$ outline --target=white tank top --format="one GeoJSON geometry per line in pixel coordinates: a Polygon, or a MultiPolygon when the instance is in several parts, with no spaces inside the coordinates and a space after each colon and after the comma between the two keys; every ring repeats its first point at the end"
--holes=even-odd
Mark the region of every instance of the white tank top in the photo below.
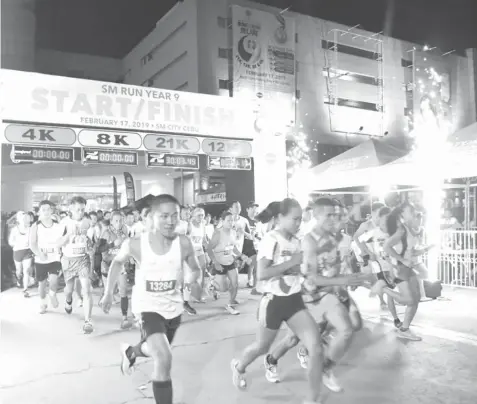
{"type": "Polygon", "coordinates": [[[72,236],[68,242],[63,248],[63,253],[65,257],[72,258],[80,258],[84,256],[88,253],[88,238],[87,234],[90,227],[90,221],[84,217],[81,221],[76,221],[68,217],[64,219],[64,224],[66,228],[66,232],[72,236]]]}
{"type": "Polygon", "coordinates": [[[143,312],[155,312],[167,319],[172,319],[182,314],[183,310],[183,301],[182,294],[180,290],[183,278],[182,263],[182,257],[180,241],[180,237],[176,237],[173,241],[168,252],[163,255],[159,255],[154,252],[150,245],[149,233],[144,233],[140,235],[140,263],[135,272],[135,283],[132,294],[132,309],[135,314],[139,314],[143,312]]]}
{"type": "Polygon", "coordinates": [[[38,249],[47,256],[47,260],[43,260],[38,256],[34,257],[36,262],[45,264],[60,261],[60,249],[57,245],[58,239],[62,236],[62,232],[63,228],[60,224],[54,221],[51,227],[47,227],[40,221],[38,221],[37,226],[37,239],[38,249]]]}
{"type": "Polygon", "coordinates": [[[233,254],[234,248],[236,244],[236,235],[234,230],[230,230],[230,234],[226,234],[221,228],[220,231],[220,239],[218,244],[213,250],[216,260],[222,265],[230,265],[234,263],[235,259],[233,254]]]}
{"type": "Polygon", "coordinates": [[[11,231],[14,232],[13,236],[14,242],[13,247],[13,251],[17,251],[26,250],[30,248],[30,235],[31,227],[24,229],[24,233],[22,233],[19,227],[15,226],[11,231]]]}
{"type": "MultiPolygon", "coordinates": [[[[295,237],[289,240],[285,238],[276,230],[272,230],[265,235],[260,244],[257,259],[259,260],[263,258],[272,261],[272,265],[278,265],[290,260],[293,255],[301,251],[301,244],[299,239],[295,237]]],[[[282,275],[263,281],[258,282],[257,289],[263,293],[270,293],[277,296],[287,296],[301,292],[303,280],[303,275],[282,275]]]]}
{"type": "Polygon", "coordinates": [[[205,254],[204,253],[203,244],[205,236],[205,226],[202,222],[198,227],[191,223],[190,228],[190,232],[189,237],[192,243],[195,252],[197,256],[205,254]]]}
{"type": "MultiPolygon", "coordinates": [[[[414,263],[417,263],[416,257],[413,256],[413,249],[417,246],[419,242],[418,238],[411,233],[407,226],[403,224],[406,233],[407,243],[407,247],[404,253],[404,258],[409,260],[414,263]]],[[[403,249],[404,247],[402,242],[400,242],[394,246],[395,251],[400,255],[402,255],[403,249]]],[[[397,265],[397,261],[392,257],[392,261],[394,265],[397,265]]]]}

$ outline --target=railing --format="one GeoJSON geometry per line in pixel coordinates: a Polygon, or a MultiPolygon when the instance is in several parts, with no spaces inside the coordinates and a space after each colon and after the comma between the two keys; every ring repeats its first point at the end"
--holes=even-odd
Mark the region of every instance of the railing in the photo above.
{"type": "Polygon", "coordinates": [[[446,230],[441,233],[441,247],[439,252],[438,271],[438,278],[443,284],[462,287],[477,288],[477,231],[473,230],[446,230]]]}

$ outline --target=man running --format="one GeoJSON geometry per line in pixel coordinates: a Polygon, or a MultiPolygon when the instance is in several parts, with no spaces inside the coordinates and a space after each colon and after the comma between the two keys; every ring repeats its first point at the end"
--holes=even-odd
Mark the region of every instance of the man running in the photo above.
{"type": "MultiPolygon", "coordinates": [[[[351,302],[349,295],[340,289],[348,286],[361,285],[368,275],[341,275],[341,259],[335,233],[339,228],[340,222],[336,220],[340,215],[340,209],[336,207],[336,203],[330,198],[319,198],[313,205],[313,213],[315,226],[311,232],[306,235],[303,241],[304,269],[308,275],[304,285],[306,292],[304,299],[306,303],[315,303],[317,307],[311,309],[317,323],[321,324],[326,321],[335,331],[335,335],[328,345],[328,350],[324,365],[323,382],[331,391],[338,392],[342,390],[333,373],[333,369],[338,361],[343,357],[350,343],[353,332],[353,326],[349,313],[351,302]]],[[[266,375],[267,380],[275,383],[280,381],[277,371],[278,360],[290,349],[298,344],[299,340],[293,333],[289,333],[274,349],[265,359],[266,375]]],[[[308,353],[306,349],[299,349],[298,356],[303,368],[308,368],[308,353]]],[[[359,321],[356,328],[361,326],[359,321]]]]}
{"type": "Polygon", "coordinates": [[[236,257],[240,257],[244,260],[247,260],[247,257],[241,253],[237,247],[237,237],[233,228],[233,214],[229,211],[224,211],[221,217],[222,221],[222,227],[216,230],[207,248],[208,254],[211,260],[214,265],[215,271],[214,285],[218,291],[223,292],[228,290],[230,294],[229,304],[224,307],[231,315],[237,315],[241,313],[235,307],[239,303],[235,300],[238,292],[238,271],[236,261],[236,257]]]}
{"type": "Polygon", "coordinates": [[[31,249],[35,255],[36,275],[40,297],[40,314],[46,313],[48,305],[47,300],[47,280],[49,285],[49,296],[52,307],[57,308],[59,304],[56,293],[57,293],[58,284],[57,280],[59,272],[61,271],[60,252],[59,242],[62,236],[62,227],[53,217],[54,205],[48,200],[40,201],[39,208],[39,219],[32,227],[30,237],[30,245],[31,249]]]}
{"type": "Polygon", "coordinates": [[[90,277],[91,272],[90,255],[93,249],[92,242],[87,238],[87,233],[91,225],[89,220],[85,218],[86,199],[77,196],[72,198],[70,205],[70,209],[71,217],[66,217],[61,223],[63,236],[60,240],[60,246],[62,246],[63,255],[61,261],[62,268],[66,285],[64,290],[66,302],[65,307],[66,313],[71,314],[73,309],[72,306],[73,299],[72,297],[76,279],[80,281],[83,297],[84,322],[83,329],[84,333],[88,334],[92,333],[94,329],[91,320],[91,316],[93,304],[92,287],[90,277]]]}
{"type": "Polygon", "coordinates": [[[204,275],[206,267],[206,263],[205,248],[207,244],[207,238],[204,219],[205,217],[205,211],[201,208],[195,208],[192,214],[191,220],[189,224],[188,234],[194,248],[201,272],[201,275],[198,282],[195,286],[195,298],[198,303],[203,303],[202,295],[204,286],[204,275]]]}
{"type": "Polygon", "coordinates": [[[138,264],[135,284],[132,294],[132,308],[141,320],[141,340],[136,346],[122,345],[121,350],[122,357],[121,370],[124,374],[130,372],[138,357],[151,357],[153,361],[152,387],[156,404],[173,404],[173,391],[171,379],[171,370],[172,360],[171,343],[180,324],[183,311],[183,301],[180,287],[184,281],[188,283],[196,282],[201,273],[191,241],[185,236],[177,234],[175,230],[179,214],[179,203],[173,196],[164,194],[156,197],[152,202],[151,213],[154,226],[152,230],[142,234],[139,239],[130,239],[124,242],[119,252],[112,261],[102,304],[104,312],[108,313],[111,308],[114,286],[124,265],[132,257],[138,264]],[[190,270],[182,270],[185,263],[190,270]]]}
{"type": "MultiPolygon", "coordinates": [[[[369,261],[376,261],[377,257],[370,251],[365,242],[360,239],[362,235],[366,233],[371,231],[379,226],[379,210],[386,205],[379,202],[372,203],[371,212],[371,217],[366,221],[361,224],[353,236],[353,240],[358,248],[360,255],[359,261],[362,261],[364,266],[368,266],[367,265],[369,261]]],[[[381,310],[387,310],[387,305],[382,295],[379,295],[381,310]]]]}
{"type": "MultiPolygon", "coordinates": [[[[110,220],[110,224],[106,230],[104,231],[98,243],[97,249],[102,253],[102,270],[103,284],[106,284],[110,266],[114,258],[118,253],[122,244],[128,237],[125,232],[125,228],[122,224],[122,217],[119,211],[113,211],[110,220]]],[[[128,318],[129,299],[128,296],[128,279],[125,266],[119,276],[119,291],[122,316],[121,329],[129,329],[132,325],[128,318]]]]}

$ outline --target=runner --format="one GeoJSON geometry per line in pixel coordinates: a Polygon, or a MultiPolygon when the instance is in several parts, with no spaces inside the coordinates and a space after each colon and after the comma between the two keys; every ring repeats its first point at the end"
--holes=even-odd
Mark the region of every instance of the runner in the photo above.
{"type": "Polygon", "coordinates": [[[248,220],[244,217],[240,215],[241,211],[241,205],[239,201],[234,201],[230,207],[230,211],[233,216],[233,229],[235,230],[236,240],[236,246],[238,250],[246,259],[240,261],[240,270],[246,265],[254,263],[244,252],[245,240],[253,241],[250,229],[248,220]]]}
{"type": "Polygon", "coordinates": [[[205,301],[202,297],[204,286],[204,278],[206,266],[205,248],[207,244],[207,238],[204,219],[205,217],[205,211],[201,208],[195,208],[192,214],[191,220],[189,224],[188,233],[195,251],[197,259],[201,272],[198,283],[192,286],[192,293],[194,296],[197,303],[204,303],[205,301]]]}
{"type": "Polygon", "coordinates": [[[247,221],[247,226],[245,230],[247,232],[252,236],[251,239],[245,237],[242,251],[244,255],[248,257],[251,263],[248,267],[248,279],[247,286],[252,289],[251,292],[252,295],[257,295],[256,286],[256,254],[257,256],[256,245],[257,241],[256,236],[256,221],[257,209],[259,205],[254,202],[250,202],[247,207],[247,217],[245,218],[247,221]]]}
{"type": "Polygon", "coordinates": [[[122,359],[121,368],[123,374],[130,373],[138,357],[152,357],[153,364],[152,386],[156,404],[173,404],[173,394],[171,376],[172,354],[170,345],[180,324],[183,310],[183,298],[179,287],[183,282],[192,283],[197,281],[200,271],[191,241],[187,237],[176,234],[175,229],[178,222],[179,203],[172,195],[159,195],[153,200],[152,207],[153,230],[142,234],[139,239],[130,239],[125,242],[111,264],[103,302],[103,309],[107,314],[111,308],[114,286],[124,265],[132,256],[139,265],[136,274],[136,280],[132,296],[132,308],[141,320],[141,342],[134,346],[124,344],[121,348],[122,359]],[[181,269],[186,262],[189,271],[181,269]]]}
{"type": "MultiPolygon", "coordinates": [[[[87,236],[94,246],[96,245],[101,235],[101,227],[98,221],[98,216],[96,212],[89,212],[90,228],[88,229],[87,236]]],[[[101,272],[101,264],[102,258],[101,253],[98,252],[96,248],[94,248],[90,258],[91,262],[92,272],[97,278],[94,283],[95,286],[103,287],[101,272]]]]}
{"type": "MultiPolygon", "coordinates": [[[[122,217],[119,211],[113,211],[110,220],[110,225],[103,233],[100,239],[99,239],[97,248],[102,254],[102,271],[103,284],[106,285],[109,269],[112,261],[119,251],[122,244],[127,238],[126,230],[122,223],[122,217]]],[[[129,299],[128,296],[128,279],[125,266],[119,276],[119,292],[122,316],[121,329],[127,329],[131,327],[132,323],[128,318],[129,299]]]]}
{"type": "Polygon", "coordinates": [[[32,226],[30,238],[30,245],[32,250],[35,255],[36,275],[39,287],[40,301],[40,314],[46,313],[48,305],[46,297],[47,295],[47,280],[49,285],[49,296],[52,307],[57,308],[59,304],[56,293],[58,286],[57,278],[61,269],[59,241],[62,235],[62,227],[52,216],[54,209],[54,205],[48,200],[40,201],[39,208],[39,221],[32,226]]]}
{"type": "Polygon", "coordinates": [[[25,298],[31,297],[28,291],[32,275],[33,255],[29,245],[31,228],[31,219],[29,215],[22,211],[18,211],[15,216],[16,224],[11,230],[8,241],[13,250],[13,255],[16,272],[17,281],[17,285],[20,289],[23,285],[23,294],[25,298]]]}
{"type": "Polygon", "coordinates": [[[241,313],[234,307],[239,304],[236,300],[238,289],[238,272],[236,262],[236,256],[241,256],[243,260],[247,260],[247,257],[241,254],[236,245],[237,241],[237,237],[234,228],[233,215],[229,210],[222,213],[222,227],[216,230],[207,248],[208,254],[214,265],[215,273],[214,286],[221,292],[230,291],[230,297],[229,303],[224,307],[231,315],[237,315],[241,313]]]}
{"type": "Polygon", "coordinates": [[[384,251],[390,258],[392,262],[395,276],[394,283],[396,284],[399,291],[395,291],[390,288],[384,280],[379,280],[372,288],[372,294],[380,294],[384,293],[393,298],[394,300],[407,306],[405,313],[404,320],[401,326],[398,330],[398,336],[407,339],[414,341],[420,341],[423,339],[411,332],[409,328],[417,312],[421,296],[419,282],[413,267],[420,272],[427,272],[423,264],[418,262],[417,258],[426,253],[431,246],[424,248],[416,249],[419,243],[419,237],[412,232],[411,228],[415,219],[415,209],[413,205],[406,201],[390,213],[387,220],[387,228],[389,236],[384,245],[384,251]]]}
{"type": "MultiPolygon", "coordinates": [[[[306,235],[303,241],[304,259],[304,270],[308,275],[305,284],[306,295],[304,296],[307,303],[315,303],[317,307],[311,306],[313,314],[317,323],[321,324],[326,321],[334,331],[334,337],[329,343],[323,370],[323,382],[331,391],[338,392],[342,389],[333,373],[333,369],[338,361],[342,358],[350,344],[354,329],[360,329],[362,324],[357,308],[345,288],[348,286],[361,285],[368,275],[340,275],[342,263],[339,252],[339,243],[336,239],[336,232],[341,229],[341,221],[335,219],[345,213],[329,198],[319,198],[313,205],[313,213],[315,226],[311,232],[306,235]],[[353,322],[350,316],[350,309],[353,313],[353,322]]],[[[277,369],[278,360],[289,350],[298,344],[299,340],[295,333],[291,332],[283,339],[265,359],[266,377],[268,381],[275,383],[280,381],[277,369]]],[[[298,358],[303,368],[308,368],[309,359],[307,348],[298,350],[298,358]]]]}
{"type": "Polygon", "coordinates": [[[65,303],[65,309],[66,313],[71,314],[73,309],[72,307],[73,299],[72,297],[76,279],[79,279],[84,299],[83,307],[84,313],[84,322],[83,329],[84,333],[88,334],[92,333],[94,329],[91,320],[91,316],[93,304],[92,289],[90,277],[91,271],[90,256],[93,251],[93,247],[92,243],[87,236],[88,229],[90,228],[90,221],[84,217],[86,202],[84,198],[76,196],[71,199],[70,206],[71,217],[66,217],[61,223],[63,236],[60,240],[60,246],[62,246],[63,255],[61,261],[62,268],[66,285],[64,290],[66,302],[65,303]]]}
{"type": "Polygon", "coordinates": [[[126,214],[125,221],[125,225],[127,229],[128,235],[128,237],[132,237],[133,238],[135,237],[134,226],[135,223],[134,214],[133,212],[129,212],[126,214]]]}
{"type": "MultiPolygon", "coordinates": [[[[381,208],[385,206],[384,204],[377,202],[372,204],[371,211],[371,215],[370,219],[360,225],[358,229],[354,234],[353,239],[357,246],[358,250],[354,252],[359,252],[360,258],[359,260],[363,262],[363,266],[367,266],[369,261],[375,261],[378,259],[374,255],[368,248],[366,244],[360,240],[360,237],[367,232],[371,231],[375,228],[379,226],[379,219],[378,215],[381,208]]],[[[379,295],[381,310],[387,310],[387,305],[382,295],[379,295]]]]}

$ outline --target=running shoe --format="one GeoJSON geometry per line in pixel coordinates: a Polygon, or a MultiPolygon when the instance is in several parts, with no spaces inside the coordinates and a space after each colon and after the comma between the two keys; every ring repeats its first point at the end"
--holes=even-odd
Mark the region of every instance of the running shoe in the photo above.
{"type": "Polygon", "coordinates": [[[129,349],[133,347],[127,344],[121,344],[120,346],[121,358],[121,363],[120,367],[122,375],[130,375],[134,369],[134,365],[136,360],[136,358],[131,358],[128,354],[129,349]]]}
{"type": "Polygon", "coordinates": [[[58,308],[59,304],[56,293],[51,293],[53,294],[49,294],[50,300],[50,302],[53,308],[58,308]]]}
{"type": "Polygon", "coordinates": [[[190,305],[188,302],[184,302],[183,307],[186,312],[190,315],[197,315],[197,311],[192,307],[190,305]]]}
{"type": "Polygon", "coordinates": [[[225,306],[226,311],[230,314],[235,315],[239,315],[240,313],[239,311],[235,309],[232,305],[229,304],[225,306]]]}
{"type": "Polygon", "coordinates": [[[94,329],[91,321],[89,320],[85,320],[83,327],[83,332],[86,334],[90,334],[92,333],[94,329]]]}
{"type": "Polygon", "coordinates": [[[66,301],[64,307],[65,311],[67,314],[71,314],[73,310],[72,303],[72,301],[69,305],[66,301]]]}
{"type": "Polygon", "coordinates": [[[45,304],[41,304],[40,307],[40,314],[45,314],[47,311],[47,305],[45,304]]]}
{"type": "Polygon", "coordinates": [[[234,386],[240,390],[246,390],[248,386],[246,378],[244,373],[240,373],[237,368],[239,362],[235,359],[233,359],[231,363],[232,375],[232,379],[234,386]]]}
{"type": "Polygon", "coordinates": [[[23,293],[24,298],[29,298],[30,296],[29,292],[28,292],[26,289],[23,293]]]}
{"type": "Polygon", "coordinates": [[[344,390],[343,389],[339,383],[333,372],[330,370],[323,372],[323,384],[331,391],[337,393],[338,393],[344,390]]]}
{"type": "Polygon", "coordinates": [[[121,329],[128,329],[132,327],[132,322],[127,318],[123,318],[123,319],[121,323],[121,329]]]}
{"type": "Polygon", "coordinates": [[[277,369],[277,365],[271,364],[269,360],[270,355],[266,355],[264,358],[264,363],[266,371],[265,376],[267,380],[271,383],[278,383],[281,381],[280,380],[277,369]]]}
{"type": "Polygon", "coordinates": [[[300,363],[300,365],[303,369],[307,369],[308,365],[308,356],[307,351],[303,348],[299,348],[297,352],[297,357],[300,363]]]}
{"type": "Polygon", "coordinates": [[[394,322],[394,326],[398,329],[400,329],[402,327],[403,323],[398,319],[394,319],[393,324],[394,322]]]}
{"type": "Polygon", "coordinates": [[[399,328],[397,332],[399,338],[407,339],[413,341],[422,341],[422,338],[413,333],[408,329],[407,330],[402,328],[399,328]]]}
{"type": "Polygon", "coordinates": [[[259,292],[255,289],[257,288],[253,288],[250,293],[251,295],[256,296],[260,296],[263,294],[259,292]]]}

